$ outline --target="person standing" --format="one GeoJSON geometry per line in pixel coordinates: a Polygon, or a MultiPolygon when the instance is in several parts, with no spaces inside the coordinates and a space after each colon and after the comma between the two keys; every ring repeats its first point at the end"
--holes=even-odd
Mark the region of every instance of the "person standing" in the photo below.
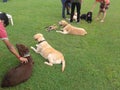
{"type": "Polygon", "coordinates": [[[100,4],[100,6],[99,11],[97,16],[97,20],[99,20],[99,18],[102,12],[103,14],[103,16],[100,22],[104,22],[104,20],[106,16],[106,11],[109,7],[110,3],[110,0],[95,0],[95,1],[92,7],[91,11],[93,12],[94,9],[98,1],[100,4]]]}
{"type": "Polygon", "coordinates": [[[75,13],[75,6],[77,10],[77,23],[80,22],[80,13],[82,0],[71,0],[71,5],[72,3],[71,7],[71,11],[70,22],[73,22],[73,17],[75,13]]]}
{"type": "Polygon", "coordinates": [[[14,55],[15,55],[18,60],[22,62],[20,63],[27,63],[28,62],[27,58],[21,57],[18,53],[15,48],[11,43],[8,38],[8,37],[5,27],[9,25],[9,21],[7,16],[6,13],[0,13],[0,40],[2,40],[10,52],[14,55]]]}

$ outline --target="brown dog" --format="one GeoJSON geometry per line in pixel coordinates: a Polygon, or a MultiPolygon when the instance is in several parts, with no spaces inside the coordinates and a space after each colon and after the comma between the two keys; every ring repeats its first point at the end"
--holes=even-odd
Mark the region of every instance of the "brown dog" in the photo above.
{"type": "Polygon", "coordinates": [[[27,47],[21,44],[17,44],[16,46],[20,55],[20,56],[25,57],[28,59],[28,63],[20,63],[20,65],[18,65],[18,66],[11,69],[10,69],[4,77],[1,84],[1,87],[9,87],[14,86],[23,82],[29,79],[32,73],[33,63],[32,58],[29,53],[29,51],[27,47]]]}
{"type": "Polygon", "coordinates": [[[62,31],[55,31],[63,34],[67,34],[80,35],[86,35],[87,33],[85,29],[81,28],[80,28],[73,26],[64,20],[63,20],[59,22],[59,25],[63,27],[62,31]]]}
{"type": "Polygon", "coordinates": [[[48,43],[45,39],[42,34],[39,33],[34,35],[34,39],[37,40],[38,44],[36,44],[37,48],[35,50],[35,48],[31,46],[31,49],[35,51],[37,53],[44,57],[44,58],[48,60],[49,61],[44,63],[50,66],[53,66],[53,64],[61,64],[62,62],[62,73],[64,70],[65,66],[65,62],[64,57],[62,53],[56,50],[48,44],[48,43]]]}

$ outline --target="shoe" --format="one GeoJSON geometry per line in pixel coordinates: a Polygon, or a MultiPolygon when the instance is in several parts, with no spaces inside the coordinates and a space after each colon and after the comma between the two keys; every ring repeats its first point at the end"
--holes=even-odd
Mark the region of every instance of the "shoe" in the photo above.
{"type": "Polygon", "coordinates": [[[78,22],[80,22],[79,18],[77,21],[78,22]]]}
{"type": "Polygon", "coordinates": [[[70,20],[70,22],[73,22],[73,20],[70,20]]]}
{"type": "Polygon", "coordinates": [[[67,13],[67,15],[72,15],[69,13],[67,13]]]}
{"type": "Polygon", "coordinates": [[[97,21],[101,19],[97,18],[96,18],[97,21]]]}
{"type": "Polygon", "coordinates": [[[78,25],[80,22],[77,22],[78,25]]]}
{"type": "Polygon", "coordinates": [[[102,22],[104,22],[104,20],[99,21],[102,22]]]}
{"type": "Polygon", "coordinates": [[[79,21],[81,20],[77,20],[77,23],[81,22],[79,21]]]}
{"type": "Polygon", "coordinates": [[[64,19],[67,17],[63,16],[61,17],[64,19]]]}

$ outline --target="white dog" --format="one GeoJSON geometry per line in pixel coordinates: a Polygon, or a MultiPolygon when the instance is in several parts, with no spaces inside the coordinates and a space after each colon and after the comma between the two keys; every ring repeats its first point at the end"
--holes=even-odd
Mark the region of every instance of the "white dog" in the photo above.
{"type": "Polygon", "coordinates": [[[63,27],[62,31],[55,31],[63,34],[67,34],[80,35],[86,35],[87,33],[85,29],[84,28],[80,28],[73,26],[64,20],[61,20],[59,23],[59,25],[63,27]]]}
{"type": "Polygon", "coordinates": [[[46,59],[49,61],[47,62],[43,62],[46,64],[50,66],[53,66],[53,64],[61,64],[62,62],[62,73],[64,71],[65,67],[65,62],[63,54],[60,52],[51,47],[45,39],[42,34],[39,33],[34,35],[34,39],[37,40],[38,44],[36,44],[36,48],[37,46],[36,50],[35,48],[31,46],[31,49],[35,51],[37,53],[38,53],[46,59]]]}

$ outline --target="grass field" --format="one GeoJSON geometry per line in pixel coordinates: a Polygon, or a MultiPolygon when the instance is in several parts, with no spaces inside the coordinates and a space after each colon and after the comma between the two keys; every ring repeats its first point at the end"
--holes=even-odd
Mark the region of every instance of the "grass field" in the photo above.
{"type": "MultiPolygon", "coordinates": [[[[10,41],[15,45],[16,43],[20,43],[24,44],[30,48],[30,46],[33,46],[37,43],[33,39],[33,35],[37,33],[42,33],[51,46],[52,46],[63,53],[66,61],[66,67],[63,73],[61,71],[61,65],[55,65],[51,67],[44,64],[45,59],[31,50],[30,51],[35,63],[32,75],[30,79],[24,83],[21,84],[14,87],[2,89],[4,88],[0,88],[0,90],[120,90],[120,34],[120,11],[119,13],[120,8],[119,6],[120,0],[114,0],[116,1],[111,0],[111,4],[107,14],[104,24],[94,20],[97,13],[99,4],[94,11],[93,16],[93,23],[89,24],[82,20],[80,24],[73,23],[71,24],[78,27],[82,27],[86,29],[89,35],[82,36],[63,35],[54,31],[48,32],[45,29],[45,27],[53,24],[57,24],[61,19],[62,21],[61,14],[61,4],[60,0],[44,0],[29,0],[8,0],[8,2],[4,4],[1,0],[0,3],[0,10],[8,13],[12,15],[14,20],[14,26],[8,25],[7,30],[10,41]]],[[[15,66],[19,63],[15,56],[10,53],[2,41],[0,41],[0,82],[6,72],[6,71],[15,66]]],[[[85,13],[91,9],[94,0],[84,0],[81,11],[81,13],[85,13]]]]}

